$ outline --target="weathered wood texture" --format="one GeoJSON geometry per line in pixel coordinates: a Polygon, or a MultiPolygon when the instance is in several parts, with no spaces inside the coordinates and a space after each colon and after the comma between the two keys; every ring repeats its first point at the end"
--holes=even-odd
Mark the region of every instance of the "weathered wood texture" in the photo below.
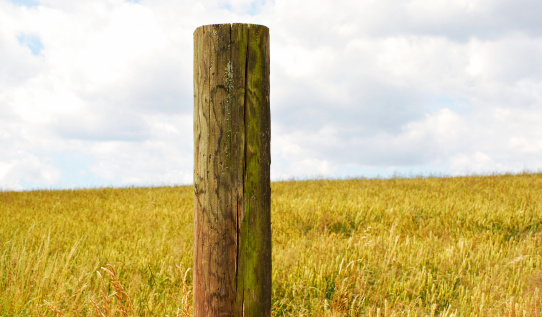
{"type": "Polygon", "coordinates": [[[194,231],[194,273],[193,277],[194,317],[227,316],[252,316],[263,317],[271,315],[271,248],[270,189],[270,109],[269,97],[270,85],[269,29],[265,26],[245,24],[205,25],[196,29],[194,35],[194,139],[195,143],[194,172],[195,208],[194,231]]]}

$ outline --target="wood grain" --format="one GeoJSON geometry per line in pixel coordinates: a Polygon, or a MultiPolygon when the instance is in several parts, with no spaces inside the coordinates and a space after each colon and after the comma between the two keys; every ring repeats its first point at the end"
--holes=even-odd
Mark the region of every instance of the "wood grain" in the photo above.
{"type": "Polygon", "coordinates": [[[271,316],[271,265],[270,170],[269,29],[265,26],[246,24],[220,24],[199,27],[194,34],[194,188],[195,195],[194,240],[194,274],[193,281],[194,303],[194,316],[271,316]]]}

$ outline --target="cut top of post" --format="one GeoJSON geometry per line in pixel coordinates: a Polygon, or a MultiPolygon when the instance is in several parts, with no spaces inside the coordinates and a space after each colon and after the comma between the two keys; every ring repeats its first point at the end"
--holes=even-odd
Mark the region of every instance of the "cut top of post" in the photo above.
{"type": "Polygon", "coordinates": [[[203,25],[195,29],[194,34],[199,30],[197,29],[206,28],[210,28],[208,27],[214,28],[226,26],[226,25],[230,25],[230,27],[239,26],[245,26],[249,28],[252,27],[262,27],[268,30],[266,31],[269,32],[269,30],[267,26],[258,24],[237,23],[225,23],[223,24],[215,24],[203,25]]]}

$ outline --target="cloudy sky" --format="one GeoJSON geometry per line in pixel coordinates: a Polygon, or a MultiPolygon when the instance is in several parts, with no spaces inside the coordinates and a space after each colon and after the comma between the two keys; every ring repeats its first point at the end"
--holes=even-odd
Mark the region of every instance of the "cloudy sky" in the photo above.
{"type": "Polygon", "coordinates": [[[200,25],[237,22],[263,24],[270,28],[271,44],[272,179],[327,177],[375,177],[542,171],[542,0],[208,0],[204,1],[154,0],[127,1],[123,0],[0,0],[0,190],[191,184],[193,171],[193,32],[200,25]]]}

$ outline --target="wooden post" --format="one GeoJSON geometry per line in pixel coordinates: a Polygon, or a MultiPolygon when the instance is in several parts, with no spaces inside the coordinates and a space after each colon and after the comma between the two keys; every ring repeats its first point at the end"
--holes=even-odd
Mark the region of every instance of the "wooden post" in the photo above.
{"type": "Polygon", "coordinates": [[[194,184],[195,198],[194,239],[194,273],[193,277],[194,317],[229,316],[246,316],[263,317],[271,315],[271,248],[270,191],[270,107],[269,99],[270,83],[269,30],[266,26],[247,24],[221,24],[202,26],[196,29],[194,35],[194,152],[194,184]]]}

